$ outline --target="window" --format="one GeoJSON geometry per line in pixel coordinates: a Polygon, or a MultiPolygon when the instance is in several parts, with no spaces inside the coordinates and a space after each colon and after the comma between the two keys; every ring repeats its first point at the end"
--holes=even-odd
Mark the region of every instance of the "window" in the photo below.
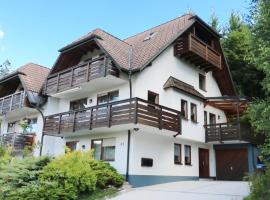
{"type": "Polygon", "coordinates": [[[177,164],[182,164],[181,155],[181,144],[174,144],[174,163],[177,164]]]}
{"type": "Polygon", "coordinates": [[[92,140],[91,148],[94,150],[94,157],[96,160],[113,161],[115,160],[115,138],[105,138],[107,139],[102,139],[92,140]]]}
{"type": "Polygon", "coordinates": [[[16,122],[10,122],[12,123],[8,123],[7,132],[10,133],[14,133],[15,131],[16,122]]]}
{"type": "Polygon", "coordinates": [[[191,119],[193,122],[197,122],[197,105],[192,103],[191,103],[191,119]]]}
{"type": "Polygon", "coordinates": [[[77,147],[77,141],[69,141],[71,142],[66,142],[66,146],[72,151],[75,151],[77,147]]]}
{"type": "Polygon", "coordinates": [[[159,104],[159,94],[155,93],[151,91],[148,91],[148,101],[153,104],[159,104]]]}
{"type": "Polygon", "coordinates": [[[82,98],[84,99],[80,99],[73,101],[70,102],[70,110],[75,110],[82,109],[86,108],[87,102],[87,98],[82,98]]]}
{"type": "Polygon", "coordinates": [[[116,91],[108,92],[108,93],[100,95],[98,95],[97,100],[97,104],[100,105],[105,104],[111,102],[117,101],[119,97],[119,92],[118,90],[116,91]]]}
{"type": "Polygon", "coordinates": [[[216,115],[212,113],[209,113],[209,120],[210,124],[216,124],[216,115]]]}
{"type": "Polygon", "coordinates": [[[206,91],[206,76],[205,76],[201,74],[199,74],[199,88],[202,90],[206,91]]]}
{"type": "Polygon", "coordinates": [[[185,165],[191,165],[191,146],[189,145],[185,145],[185,165]]]}
{"type": "Polygon", "coordinates": [[[207,111],[204,111],[204,125],[207,125],[207,120],[208,122],[207,115],[207,111]]]}
{"type": "Polygon", "coordinates": [[[187,101],[186,101],[182,99],[181,102],[181,110],[182,116],[186,119],[188,119],[188,105],[187,101]]]}
{"type": "Polygon", "coordinates": [[[37,133],[38,132],[37,119],[38,118],[32,118],[34,119],[29,119],[28,123],[29,125],[29,127],[25,130],[29,133],[37,133]]]}

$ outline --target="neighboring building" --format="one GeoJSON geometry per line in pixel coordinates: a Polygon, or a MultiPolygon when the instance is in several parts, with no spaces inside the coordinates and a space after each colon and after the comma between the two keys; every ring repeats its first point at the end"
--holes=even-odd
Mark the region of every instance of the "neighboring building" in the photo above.
{"type": "Polygon", "coordinates": [[[13,154],[19,156],[23,155],[25,149],[31,146],[33,151],[33,155],[37,156],[40,154],[39,150],[41,141],[43,124],[43,119],[39,110],[44,100],[38,95],[49,72],[49,69],[33,63],[28,63],[6,76],[0,79],[0,112],[1,126],[0,143],[5,146],[9,146],[12,150],[13,154]]]}
{"type": "Polygon", "coordinates": [[[243,112],[246,106],[246,101],[237,97],[228,67],[219,40],[220,36],[198,17],[190,13],[123,40],[119,39],[100,29],[91,32],[61,49],[60,54],[43,87],[43,94],[49,97],[44,107],[45,116],[43,155],[48,154],[54,155],[63,154],[65,144],[73,150],[83,150],[94,149],[94,158],[110,162],[121,174],[125,175],[130,183],[134,186],[139,186],[172,181],[185,180],[196,180],[200,177],[206,178],[213,177],[220,179],[240,179],[245,172],[252,172],[255,162],[254,153],[256,149],[247,137],[236,117],[243,112]]]}

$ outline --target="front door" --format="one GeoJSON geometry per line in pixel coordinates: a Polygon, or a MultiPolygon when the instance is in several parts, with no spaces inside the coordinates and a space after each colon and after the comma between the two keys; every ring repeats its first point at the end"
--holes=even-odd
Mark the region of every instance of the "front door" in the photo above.
{"type": "Polygon", "coordinates": [[[209,151],[210,150],[206,149],[199,148],[199,177],[202,178],[209,178],[209,151]]]}

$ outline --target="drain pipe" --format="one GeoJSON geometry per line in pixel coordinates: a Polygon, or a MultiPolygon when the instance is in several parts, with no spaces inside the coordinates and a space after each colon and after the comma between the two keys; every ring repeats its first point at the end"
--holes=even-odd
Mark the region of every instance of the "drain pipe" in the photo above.
{"type": "MultiPolygon", "coordinates": [[[[132,58],[131,60],[132,54],[132,47],[131,45],[129,50],[128,57],[128,69],[129,67],[128,76],[129,82],[130,96],[130,100],[132,97],[132,82],[131,78],[132,72],[131,62],[132,58]]],[[[127,183],[129,180],[129,170],[130,154],[130,146],[131,134],[131,130],[128,130],[127,148],[127,157],[126,174],[126,178],[125,176],[127,183]]]]}

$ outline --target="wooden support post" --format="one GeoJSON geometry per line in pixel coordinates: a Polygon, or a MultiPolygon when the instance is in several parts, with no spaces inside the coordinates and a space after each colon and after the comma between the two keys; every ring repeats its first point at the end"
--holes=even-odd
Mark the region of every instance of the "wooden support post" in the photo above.
{"type": "Polygon", "coordinates": [[[58,130],[58,134],[60,134],[61,128],[61,127],[62,113],[61,115],[60,113],[59,118],[58,130]]]}
{"type": "Polygon", "coordinates": [[[107,114],[108,120],[108,127],[111,127],[111,121],[112,113],[111,112],[112,106],[110,103],[107,108],[108,108],[107,114]]]}
{"type": "Polygon", "coordinates": [[[15,94],[11,95],[10,106],[9,111],[13,110],[12,109],[12,107],[14,95],[15,94]]]}
{"type": "Polygon", "coordinates": [[[89,130],[93,129],[92,128],[92,118],[93,108],[91,108],[90,112],[89,125],[89,130]]]}
{"type": "Polygon", "coordinates": [[[74,68],[72,66],[71,72],[70,85],[71,88],[73,85],[73,80],[74,68]]]}
{"type": "Polygon", "coordinates": [[[86,81],[87,83],[90,79],[90,74],[89,76],[90,69],[90,65],[91,67],[90,62],[88,62],[87,65],[87,70],[86,74],[87,72],[86,77],[86,81]]]}
{"type": "Polygon", "coordinates": [[[218,128],[219,140],[221,144],[222,142],[222,136],[221,125],[220,123],[218,128]]]}
{"type": "Polygon", "coordinates": [[[139,99],[135,98],[135,105],[134,118],[134,123],[137,124],[138,122],[138,100],[139,99]]]}
{"type": "Polygon", "coordinates": [[[73,127],[72,131],[75,132],[76,130],[76,116],[77,112],[75,110],[73,113],[73,127]]]}
{"type": "Polygon", "coordinates": [[[159,129],[161,130],[163,126],[162,115],[162,107],[160,107],[159,112],[159,129]]]}

